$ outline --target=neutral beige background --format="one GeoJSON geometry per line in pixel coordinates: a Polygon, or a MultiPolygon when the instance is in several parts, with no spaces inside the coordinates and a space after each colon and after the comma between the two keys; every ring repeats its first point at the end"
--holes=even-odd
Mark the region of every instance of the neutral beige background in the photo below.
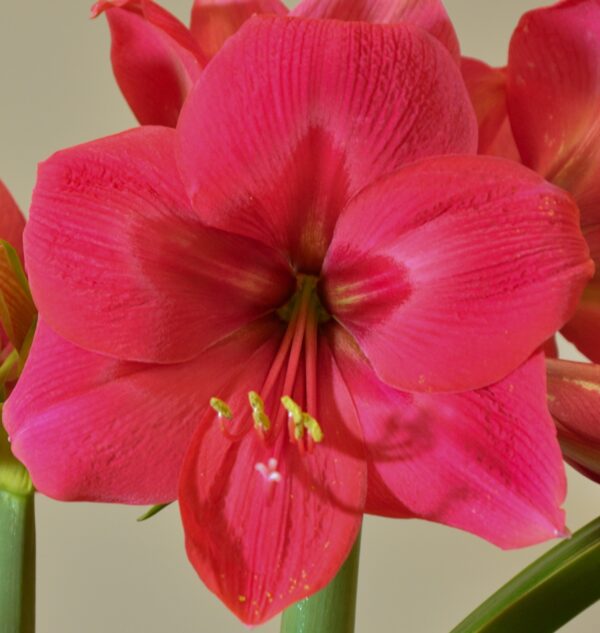
{"type": "MultiPolygon", "coordinates": [[[[62,504],[38,497],[38,611],[39,633],[237,633],[245,630],[202,585],[186,561],[176,507],[172,507],[146,524],[135,524],[138,508],[62,504]]],[[[28,205],[37,162],[55,150],[129,127],[135,123],[113,82],[108,59],[109,40],[104,20],[87,21],[89,0],[0,0],[0,174],[25,209],[28,205]]],[[[359,590],[357,631],[361,632],[444,633],[498,586],[544,550],[544,546],[507,554],[467,534],[427,523],[366,518],[359,590]]],[[[528,0],[448,0],[447,7],[455,22],[465,53],[498,64],[503,63],[509,35],[521,13],[542,3],[528,0]]],[[[576,529],[599,513],[600,489],[572,472],[567,506],[569,527],[576,529]]],[[[600,607],[594,607],[563,629],[573,633],[593,633],[600,630],[600,607]]],[[[165,5],[185,20],[192,0],[164,0],[165,5]]],[[[265,632],[278,631],[277,622],[256,629],[265,632]]]]}

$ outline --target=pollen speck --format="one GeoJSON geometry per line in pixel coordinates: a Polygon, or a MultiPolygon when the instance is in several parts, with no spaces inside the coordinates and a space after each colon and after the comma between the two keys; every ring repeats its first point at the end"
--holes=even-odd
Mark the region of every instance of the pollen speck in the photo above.
{"type": "Polygon", "coordinates": [[[243,595],[238,595],[238,601],[242,603],[246,601],[246,597],[243,595]]]}

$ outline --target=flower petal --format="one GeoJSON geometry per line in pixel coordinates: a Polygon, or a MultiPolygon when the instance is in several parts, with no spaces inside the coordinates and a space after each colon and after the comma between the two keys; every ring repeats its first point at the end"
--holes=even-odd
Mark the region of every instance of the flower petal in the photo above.
{"type": "Polygon", "coordinates": [[[559,442],[566,460],[576,469],[600,484],[600,365],[549,359],[547,363],[548,381],[548,405],[557,425],[559,442]]]}
{"type": "MultiPolygon", "coordinates": [[[[286,423],[272,426],[273,436],[261,441],[252,430],[236,443],[226,439],[217,424],[198,428],[182,468],[179,498],[189,558],[204,582],[240,619],[249,624],[258,624],[272,617],[289,605],[319,590],[331,580],[349,553],[360,526],[366,488],[366,472],[359,429],[351,400],[326,345],[319,350],[319,399],[318,416],[325,438],[311,453],[300,454],[295,444],[288,442],[286,423]],[[278,474],[277,481],[267,481],[267,464],[271,464],[278,474]]],[[[268,369],[270,361],[266,358],[263,370],[236,383],[228,400],[235,411],[268,369]]]]}
{"type": "Polygon", "coordinates": [[[600,56],[600,4],[595,0],[568,0],[549,7],[529,12],[523,16],[511,40],[508,70],[508,107],[515,138],[524,163],[574,195],[581,210],[583,228],[600,224],[600,85],[598,62],[600,56]]]}
{"type": "Polygon", "coordinates": [[[461,61],[461,70],[476,113],[479,127],[479,140],[478,153],[494,155],[521,162],[511,129],[506,106],[506,70],[502,68],[493,68],[478,60],[464,57],[461,61]]]}
{"type": "Polygon", "coordinates": [[[561,333],[571,342],[586,356],[595,363],[600,363],[600,279],[596,277],[586,287],[574,315],[561,329],[561,333]]]}
{"type": "Polygon", "coordinates": [[[208,224],[255,238],[287,252],[294,264],[305,272],[318,272],[338,215],[350,197],[374,179],[424,155],[475,151],[476,135],[472,109],[456,67],[443,48],[415,28],[405,24],[386,26],[324,20],[254,17],[208,67],[188,99],[178,126],[180,168],[197,212],[208,224]]]}
{"type": "Polygon", "coordinates": [[[167,363],[191,359],[210,344],[283,303],[294,288],[286,263],[262,244],[205,227],[190,208],[178,176],[172,150],[175,131],[167,128],[145,127],[60,152],[41,165],[26,233],[27,263],[34,298],[43,317],[56,332],[84,348],[128,360],[167,363]]]}
{"type": "Polygon", "coordinates": [[[4,421],[11,438],[13,452],[28,468],[37,489],[49,496],[63,500],[80,500],[145,504],[173,501],[177,494],[177,480],[185,451],[211,396],[241,371],[252,371],[250,356],[277,332],[273,321],[261,321],[244,329],[210,349],[194,362],[166,366],[121,361],[83,350],[62,339],[43,322],[39,324],[25,369],[4,409],[4,421]]]}
{"type": "Polygon", "coordinates": [[[512,162],[490,157],[455,156],[426,159],[400,170],[360,193],[343,212],[323,267],[324,297],[330,313],[351,331],[382,380],[406,391],[459,391],[482,387],[497,381],[521,363],[568,319],[593,268],[578,226],[578,211],[569,195],[544,181],[540,176],[512,162]]]}
{"type": "Polygon", "coordinates": [[[329,331],[336,360],[356,405],[370,459],[397,502],[385,506],[378,497],[375,504],[367,504],[366,511],[395,516],[407,510],[422,518],[460,528],[482,537],[503,548],[521,547],[564,534],[564,513],[559,509],[565,495],[565,477],[555,429],[546,407],[545,371],[543,354],[538,354],[498,384],[476,391],[453,394],[409,394],[394,390],[380,381],[349,336],[338,327],[329,331]]]}
{"type": "Polygon", "coordinates": [[[238,31],[241,26],[254,14],[269,14],[286,15],[288,11],[287,7],[279,0],[194,0],[191,17],[191,31],[206,58],[210,59],[220,50],[226,39],[238,31]]]}
{"type": "Polygon", "coordinates": [[[118,1],[104,0],[92,6],[92,18],[105,11],[112,36],[111,59],[116,80],[131,109],[141,124],[175,126],[184,100],[208,59],[203,54],[188,29],[172,15],[158,5],[148,0],[132,0],[118,1]]]}
{"type": "Polygon", "coordinates": [[[23,262],[23,251],[22,236],[25,225],[25,219],[10,192],[0,179],[0,238],[9,242],[15,249],[23,262]]]}
{"type": "Polygon", "coordinates": [[[411,23],[422,28],[442,42],[458,61],[460,55],[458,39],[451,22],[441,0],[363,0],[358,2],[354,0],[302,0],[292,12],[292,15],[309,18],[332,19],[388,24],[403,22],[411,23]]]}

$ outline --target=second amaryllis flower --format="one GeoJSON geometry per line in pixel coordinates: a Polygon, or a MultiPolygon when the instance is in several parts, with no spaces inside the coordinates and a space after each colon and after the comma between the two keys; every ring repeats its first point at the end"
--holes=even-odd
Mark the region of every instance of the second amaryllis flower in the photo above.
{"type": "Polygon", "coordinates": [[[26,234],[28,270],[42,319],[28,366],[6,412],[15,452],[28,465],[37,488],[59,498],[159,503],[179,497],[190,559],[205,582],[244,622],[259,623],[326,585],[353,546],[363,512],[426,518],[467,529],[504,547],[525,545],[563,533],[564,474],[554,428],[546,408],[544,363],[534,350],[570,316],[592,269],[572,198],[521,166],[476,155],[476,122],[455,63],[444,47],[416,28],[280,18],[252,19],[209,64],[185,105],[177,130],[147,127],[61,152],[42,165],[26,234]]]}

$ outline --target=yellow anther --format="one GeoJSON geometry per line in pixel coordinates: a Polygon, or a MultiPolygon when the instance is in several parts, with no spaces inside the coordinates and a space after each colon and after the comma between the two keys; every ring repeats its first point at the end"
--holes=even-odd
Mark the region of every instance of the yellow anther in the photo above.
{"type": "Polygon", "coordinates": [[[303,417],[303,424],[306,429],[308,433],[315,443],[320,443],[323,439],[324,435],[322,430],[317,420],[308,413],[304,413],[302,417],[303,417]]]}
{"type": "Polygon", "coordinates": [[[233,416],[232,412],[230,408],[227,403],[220,399],[215,397],[212,397],[209,402],[211,407],[216,411],[219,416],[231,420],[233,416]]]}
{"type": "Polygon", "coordinates": [[[264,431],[268,431],[271,426],[271,422],[268,416],[264,411],[257,408],[253,408],[253,412],[252,414],[254,422],[255,427],[263,430],[264,431]]]}
{"type": "Polygon", "coordinates": [[[283,396],[281,399],[281,403],[288,412],[293,421],[296,426],[302,426],[302,417],[303,413],[301,408],[291,397],[287,396],[283,396]]]}
{"type": "Polygon", "coordinates": [[[253,410],[256,411],[264,412],[264,403],[262,399],[258,393],[254,391],[249,391],[248,396],[249,402],[253,410]]]}

